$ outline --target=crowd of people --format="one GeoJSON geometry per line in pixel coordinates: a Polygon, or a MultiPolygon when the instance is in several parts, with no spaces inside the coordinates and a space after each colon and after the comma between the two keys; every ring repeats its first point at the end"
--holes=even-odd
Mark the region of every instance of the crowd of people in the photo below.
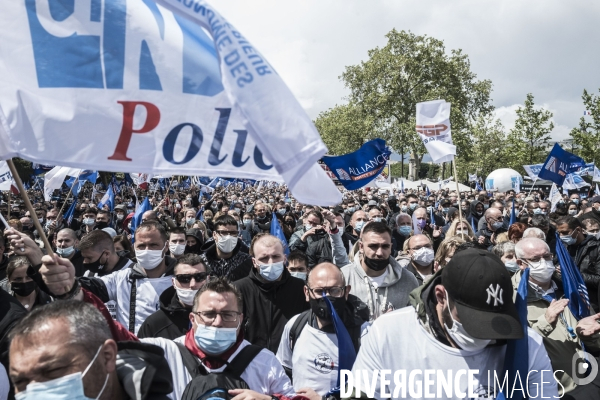
{"type": "Polygon", "coordinates": [[[432,397],[457,398],[472,392],[478,398],[496,398],[500,384],[492,374],[502,375],[509,342],[527,337],[528,354],[522,354],[530,372],[521,385],[529,397],[600,398],[600,378],[581,385],[571,363],[574,358],[597,358],[600,353],[600,196],[588,198],[574,191],[553,206],[543,191],[494,193],[482,191],[367,189],[344,191],[344,203],[328,208],[297,203],[285,186],[258,187],[230,185],[206,194],[194,187],[161,194],[133,187],[121,189],[111,206],[98,207],[99,198],[88,187],[80,192],[72,221],[62,218],[71,201],[63,194],[46,202],[41,191],[31,190],[27,193],[35,209],[34,216],[16,196],[5,196],[0,208],[8,223],[0,237],[0,398],[35,399],[206,399],[210,398],[259,399],[340,399],[339,369],[375,372],[374,395],[356,385],[349,398],[412,397],[426,397],[427,380],[381,380],[381,371],[441,371],[478,370],[472,380],[455,377],[453,390],[432,397]],[[590,317],[576,319],[564,295],[557,241],[563,243],[585,282],[591,305],[590,317]],[[527,328],[522,326],[514,301],[524,270],[528,269],[527,328]],[[152,207],[133,222],[137,200],[147,196],[152,207]],[[52,248],[47,249],[32,220],[38,219],[52,248]],[[286,241],[269,234],[276,219],[286,241]]]}

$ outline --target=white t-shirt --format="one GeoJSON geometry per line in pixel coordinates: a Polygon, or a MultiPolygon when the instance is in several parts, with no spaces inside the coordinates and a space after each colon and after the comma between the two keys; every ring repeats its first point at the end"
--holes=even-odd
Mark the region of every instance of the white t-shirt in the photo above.
{"type": "MultiPolygon", "coordinates": [[[[264,348],[250,363],[244,372],[240,376],[248,385],[250,389],[259,393],[267,395],[280,394],[292,397],[296,394],[293,389],[290,381],[283,368],[273,353],[264,348]]],[[[185,344],[185,336],[181,336],[173,341],[163,338],[146,338],[140,339],[141,342],[154,344],[160,347],[164,350],[166,359],[171,369],[174,387],[173,392],[169,395],[171,399],[176,400],[181,399],[186,386],[192,379],[183,362],[180,351],[175,342],[185,344]]],[[[231,361],[245,347],[250,344],[248,341],[244,340],[237,350],[231,356],[228,361],[231,361]]],[[[226,366],[219,369],[212,370],[205,367],[208,372],[222,372],[226,366]]]]}
{"type": "MultiPolygon", "coordinates": [[[[503,378],[503,365],[506,346],[490,346],[478,351],[466,351],[447,346],[436,340],[420,323],[413,307],[406,307],[380,316],[369,329],[361,343],[361,348],[352,371],[354,376],[358,376],[358,371],[391,370],[391,375],[384,377],[391,382],[385,392],[393,397],[422,398],[432,394],[431,398],[442,398],[446,399],[463,398],[468,394],[467,387],[468,381],[467,374],[469,370],[479,370],[478,374],[473,375],[471,390],[481,398],[494,398],[494,370],[502,383],[503,378]],[[452,373],[452,383],[450,396],[443,388],[439,394],[440,373],[448,379],[448,372],[452,373]],[[397,393],[394,397],[395,388],[394,374],[401,370],[405,371],[405,393],[399,384],[397,393]],[[466,371],[460,377],[456,388],[454,382],[457,371],[466,371]],[[435,371],[433,376],[426,376],[426,371],[435,371]],[[413,386],[408,380],[413,373],[413,386]],[[457,396],[457,391],[464,393],[462,397],[457,396]]],[[[522,378],[524,387],[528,384],[529,394],[533,396],[558,397],[557,384],[553,376],[552,367],[541,337],[528,327],[529,343],[529,377],[522,378]],[[543,393],[539,392],[543,386],[543,393]]],[[[381,376],[377,375],[374,398],[383,398],[380,393],[381,376]]],[[[363,383],[362,391],[368,394],[363,383]]],[[[403,382],[400,372],[398,381],[403,382]]],[[[510,383],[511,390],[514,383],[510,383]]]]}
{"type": "MultiPolygon", "coordinates": [[[[291,329],[299,315],[290,319],[285,326],[277,353],[277,358],[283,366],[292,370],[293,386],[296,392],[302,388],[311,388],[322,396],[337,385],[339,362],[338,340],[335,333],[327,333],[313,327],[308,322],[297,339],[293,353],[289,339],[291,329]]],[[[370,324],[366,323],[360,329],[364,333],[370,324]]]]}
{"type": "Polygon", "coordinates": [[[385,271],[382,275],[381,275],[377,277],[372,277],[368,276],[368,277],[371,282],[373,286],[373,287],[378,288],[382,285],[385,279],[388,275],[389,273],[387,267],[385,271]]]}

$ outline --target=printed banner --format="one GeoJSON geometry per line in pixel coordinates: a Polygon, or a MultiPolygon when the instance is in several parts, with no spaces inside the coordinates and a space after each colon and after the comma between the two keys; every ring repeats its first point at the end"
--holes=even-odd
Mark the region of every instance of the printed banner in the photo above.
{"type": "Polygon", "coordinates": [[[433,162],[438,163],[453,161],[456,154],[456,146],[453,146],[450,125],[450,108],[451,104],[441,100],[435,100],[416,104],[416,130],[424,144],[431,157],[433,162]]]}
{"type": "Polygon", "coordinates": [[[250,42],[206,2],[169,0],[80,0],[74,1],[26,0],[5,3],[0,18],[0,124],[0,158],[21,157],[37,163],[97,170],[155,174],[220,176],[285,181],[297,199],[308,204],[332,205],[341,202],[341,195],[316,162],[328,151],[312,122],[275,70],[250,42]]]}

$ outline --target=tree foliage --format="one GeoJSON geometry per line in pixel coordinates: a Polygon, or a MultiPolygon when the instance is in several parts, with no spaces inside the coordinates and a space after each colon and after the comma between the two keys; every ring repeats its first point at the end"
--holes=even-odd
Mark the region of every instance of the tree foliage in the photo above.
{"type": "Polygon", "coordinates": [[[514,128],[510,132],[508,136],[507,160],[510,167],[517,170],[522,170],[522,165],[527,165],[544,162],[548,154],[550,143],[550,134],[554,127],[552,120],[553,113],[547,110],[535,108],[533,95],[529,93],[526,98],[524,106],[516,110],[517,116],[514,128]]]}
{"type": "Polygon", "coordinates": [[[600,96],[591,94],[584,90],[582,98],[585,108],[591,112],[591,117],[586,118],[581,117],[578,127],[572,129],[570,135],[573,139],[574,143],[577,148],[576,153],[588,162],[596,162],[600,161],[600,96]]]}
{"type": "Polygon", "coordinates": [[[327,145],[330,155],[341,155],[356,151],[365,141],[376,137],[371,137],[372,129],[372,120],[360,110],[360,107],[350,104],[336,106],[324,112],[321,112],[315,122],[315,124],[325,144],[327,145]]]}
{"type": "Polygon", "coordinates": [[[467,173],[476,174],[484,179],[489,173],[498,168],[506,166],[507,160],[509,156],[505,145],[507,136],[503,124],[498,120],[494,120],[492,116],[488,115],[480,115],[472,125],[470,139],[471,145],[463,151],[457,163],[457,170],[460,180],[467,177],[467,173]]]}
{"type": "Polygon", "coordinates": [[[316,123],[326,143],[335,145],[342,140],[361,140],[357,147],[368,138],[381,137],[395,150],[400,153],[411,152],[411,157],[417,161],[412,170],[418,171],[420,161],[426,151],[415,130],[416,103],[441,98],[452,103],[451,122],[454,142],[457,146],[459,154],[470,145],[469,126],[478,116],[490,113],[494,109],[490,102],[491,80],[479,80],[471,70],[468,58],[460,49],[447,52],[442,41],[426,36],[418,36],[410,32],[392,30],[386,36],[388,41],[384,47],[372,49],[368,53],[369,59],[353,66],[348,66],[340,78],[350,91],[348,106],[338,106],[319,116],[316,123]],[[338,123],[320,120],[339,116],[348,117],[348,110],[359,113],[338,123]],[[331,138],[331,133],[342,126],[347,133],[342,139],[331,138]],[[350,129],[346,124],[354,127],[350,129]]]}

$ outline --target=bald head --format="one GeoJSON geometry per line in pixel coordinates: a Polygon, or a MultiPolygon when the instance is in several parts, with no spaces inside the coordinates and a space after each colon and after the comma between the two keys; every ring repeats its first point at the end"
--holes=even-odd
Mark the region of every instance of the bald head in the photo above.
{"type": "Polygon", "coordinates": [[[152,210],[151,210],[144,212],[142,215],[142,222],[148,221],[151,220],[156,220],[157,222],[158,218],[156,212],[152,210]]]}
{"type": "Polygon", "coordinates": [[[317,265],[310,270],[307,282],[310,287],[331,287],[335,286],[340,287],[345,286],[345,280],[340,268],[333,264],[328,262],[326,262],[317,265]]]}
{"type": "Polygon", "coordinates": [[[517,243],[515,247],[515,254],[518,259],[528,259],[533,258],[537,255],[543,254],[550,253],[550,249],[546,242],[538,238],[532,237],[527,237],[529,238],[524,238],[517,243]]]}
{"type": "Polygon", "coordinates": [[[485,213],[485,215],[486,219],[490,219],[490,218],[498,220],[502,215],[501,211],[496,208],[488,208],[485,213]]]}
{"type": "Polygon", "coordinates": [[[58,233],[59,234],[62,236],[68,237],[74,241],[77,241],[78,239],[76,234],[75,231],[69,228],[63,228],[65,229],[61,229],[58,233]]]}

